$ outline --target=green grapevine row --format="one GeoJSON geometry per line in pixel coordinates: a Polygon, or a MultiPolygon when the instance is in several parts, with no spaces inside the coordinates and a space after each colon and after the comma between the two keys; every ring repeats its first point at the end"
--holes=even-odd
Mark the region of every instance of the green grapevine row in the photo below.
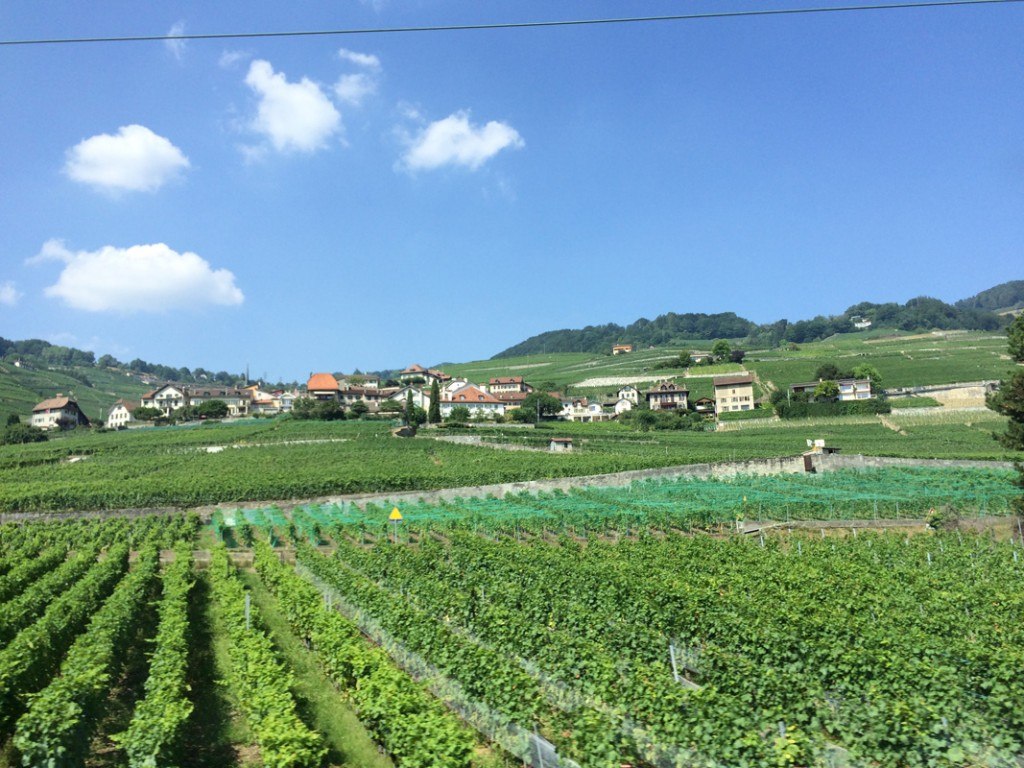
{"type": "Polygon", "coordinates": [[[296,703],[291,693],[292,675],[277,657],[271,640],[260,627],[260,619],[255,605],[250,608],[250,626],[246,626],[245,603],[245,590],[228,558],[226,549],[219,547],[212,552],[210,571],[213,594],[226,623],[231,649],[231,677],[248,721],[260,747],[263,763],[268,768],[311,768],[319,766],[326,752],[320,736],[305,725],[296,712],[296,703]]]}
{"type": "Polygon", "coordinates": [[[470,733],[428,693],[395,667],[384,651],[369,645],[352,623],[336,612],[325,607],[319,592],[280,560],[267,544],[258,541],[255,553],[255,565],[261,577],[278,598],[295,631],[307,638],[333,680],[347,691],[364,723],[385,747],[399,768],[454,768],[471,765],[474,742],[470,733]]]}
{"type": "Polygon", "coordinates": [[[42,689],[54,676],[67,649],[86,625],[96,609],[109,594],[127,567],[128,551],[124,544],[107,552],[106,558],[94,566],[68,591],[49,605],[43,615],[34,623],[22,630],[0,653],[0,735],[8,733],[10,727],[23,710],[29,695],[42,689]]]}
{"type": "Polygon", "coordinates": [[[67,549],[62,547],[52,547],[35,557],[25,560],[0,579],[0,604],[15,597],[38,577],[52,569],[64,560],[67,554],[67,549]]]}
{"type": "Polygon", "coordinates": [[[60,669],[60,675],[31,700],[26,711],[18,721],[13,741],[25,765],[45,765],[49,768],[71,768],[83,765],[93,731],[105,711],[105,699],[121,665],[126,648],[154,590],[158,566],[158,557],[155,547],[142,551],[131,570],[92,619],[87,629],[72,645],[60,669]]]}
{"type": "Polygon", "coordinates": [[[190,592],[194,583],[191,546],[184,542],[176,550],[174,562],[166,567],[162,578],[163,592],[159,610],[160,618],[143,699],[137,705],[128,730],[117,739],[126,752],[130,768],[152,768],[165,765],[173,765],[180,756],[180,737],[183,726],[194,709],[188,694],[187,676],[189,653],[188,605],[190,592]]]}

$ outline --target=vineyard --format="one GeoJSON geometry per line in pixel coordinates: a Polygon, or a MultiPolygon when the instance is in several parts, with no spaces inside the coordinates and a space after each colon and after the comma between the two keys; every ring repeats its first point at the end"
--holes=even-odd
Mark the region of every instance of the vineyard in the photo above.
{"type": "Polygon", "coordinates": [[[627,488],[403,505],[398,523],[385,505],[267,507],[218,512],[207,525],[192,515],[0,524],[0,766],[368,766],[417,767],[608,766],[1014,766],[1024,753],[1024,549],[1012,518],[992,527],[1013,493],[1009,471],[884,469],[806,475],[648,481],[627,488]],[[782,533],[736,534],[736,521],[854,520],[868,527],[782,533]],[[945,530],[872,533],[872,518],[917,518],[941,510],[945,530]]]}
{"type": "Polygon", "coordinates": [[[303,498],[366,492],[434,489],[596,474],[667,466],[799,455],[809,437],[822,438],[846,452],[880,456],[1005,460],[1010,458],[991,435],[1004,429],[1005,419],[991,413],[969,413],[958,421],[937,422],[912,415],[891,418],[893,429],[880,423],[757,424],[743,421],[744,429],[730,432],[636,432],[617,424],[556,424],[551,429],[521,430],[496,428],[472,430],[488,445],[512,442],[544,449],[552,436],[571,436],[578,442],[572,454],[552,454],[542,450],[509,452],[432,440],[433,430],[409,441],[392,438],[387,422],[312,422],[268,420],[250,423],[70,436],[28,446],[0,446],[0,512],[108,509],[173,506],[186,507],[210,503],[303,498]]]}

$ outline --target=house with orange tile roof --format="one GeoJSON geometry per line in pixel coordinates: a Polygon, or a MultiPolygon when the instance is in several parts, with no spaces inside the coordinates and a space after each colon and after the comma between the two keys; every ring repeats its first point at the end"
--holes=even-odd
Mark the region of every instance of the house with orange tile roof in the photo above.
{"type": "Polygon", "coordinates": [[[331,400],[338,401],[340,398],[339,394],[341,388],[332,373],[316,373],[310,375],[306,386],[307,396],[316,400],[331,400]]]}
{"type": "Polygon", "coordinates": [[[59,394],[55,397],[45,400],[33,407],[30,425],[43,430],[67,429],[79,426],[89,426],[89,420],[82,411],[75,400],[70,397],[59,394]]]}
{"type": "Polygon", "coordinates": [[[440,405],[441,414],[443,418],[448,418],[455,407],[466,407],[474,418],[495,418],[505,414],[505,404],[493,395],[469,383],[460,389],[443,395],[440,405]]]}
{"type": "Polygon", "coordinates": [[[530,393],[533,388],[525,382],[522,376],[513,376],[511,377],[495,377],[490,379],[486,390],[492,394],[513,392],[530,393]]]}
{"type": "Polygon", "coordinates": [[[403,383],[419,383],[421,379],[423,383],[430,385],[435,379],[442,386],[452,378],[450,375],[438,370],[425,368],[418,364],[412,364],[398,374],[398,380],[403,383]]]}

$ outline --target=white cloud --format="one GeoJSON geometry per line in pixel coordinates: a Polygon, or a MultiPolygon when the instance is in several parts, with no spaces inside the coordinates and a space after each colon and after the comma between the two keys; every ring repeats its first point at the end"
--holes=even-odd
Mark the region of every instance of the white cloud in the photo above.
{"type": "Polygon", "coordinates": [[[140,125],[122,126],[116,135],[100,134],[84,140],[68,151],[64,172],[73,180],[110,191],[155,191],[191,164],[182,151],[165,138],[140,125]]]}
{"type": "Polygon", "coordinates": [[[17,290],[13,281],[5,281],[0,284],[0,305],[9,306],[14,307],[19,301],[23,294],[17,290]]]}
{"type": "Polygon", "coordinates": [[[341,115],[318,85],[305,77],[297,83],[289,83],[283,73],[275,73],[270,63],[264,60],[252,61],[245,81],[259,97],[258,114],[251,124],[252,129],[264,135],[278,151],[292,151],[312,152],[324,147],[328,138],[341,129],[341,115]]]}
{"type": "Polygon", "coordinates": [[[113,311],[126,313],[139,312],[160,312],[213,305],[234,306],[244,302],[243,292],[236,286],[234,274],[225,269],[212,269],[208,262],[193,252],[178,253],[163,243],[131,246],[127,248],[106,246],[96,251],[70,251],[59,240],[49,240],[30,262],[61,260],[65,265],[56,283],[45,289],[45,296],[59,299],[72,308],[95,312],[113,311]]]}
{"type": "Polygon", "coordinates": [[[379,58],[375,55],[361,53],[347,49],[341,48],[338,52],[338,56],[343,60],[368,69],[379,70],[381,65],[379,58]]]}
{"type": "MultiPolygon", "coordinates": [[[[186,40],[169,39],[164,41],[165,48],[180,62],[186,47],[186,40]]],[[[184,21],[178,21],[172,25],[167,34],[168,37],[173,37],[183,35],[185,31],[185,25],[184,21]]]]}
{"type": "Polygon", "coordinates": [[[365,97],[375,92],[377,87],[377,82],[375,77],[366,73],[342,74],[334,87],[335,95],[339,101],[354,106],[359,106],[365,97]]]}
{"type": "Polygon", "coordinates": [[[434,122],[422,129],[416,137],[409,140],[410,145],[403,158],[403,165],[410,170],[424,170],[435,169],[445,165],[461,165],[474,170],[506,147],[520,148],[526,145],[517,131],[506,123],[491,121],[482,126],[475,126],[469,122],[469,112],[461,111],[434,122]]]}
{"type": "Polygon", "coordinates": [[[222,68],[229,69],[241,62],[249,59],[253,55],[249,52],[240,50],[226,50],[221,53],[217,64],[222,68]]]}

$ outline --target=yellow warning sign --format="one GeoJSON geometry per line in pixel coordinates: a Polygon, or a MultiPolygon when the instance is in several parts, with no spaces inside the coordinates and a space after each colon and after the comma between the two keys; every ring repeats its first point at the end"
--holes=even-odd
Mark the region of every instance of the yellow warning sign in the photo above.
{"type": "Polygon", "coordinates": [[[400,521],[404,519],[398,508],[394,507],[391,512],[389,516],[389,520],[394,521],[400,521]]]}

